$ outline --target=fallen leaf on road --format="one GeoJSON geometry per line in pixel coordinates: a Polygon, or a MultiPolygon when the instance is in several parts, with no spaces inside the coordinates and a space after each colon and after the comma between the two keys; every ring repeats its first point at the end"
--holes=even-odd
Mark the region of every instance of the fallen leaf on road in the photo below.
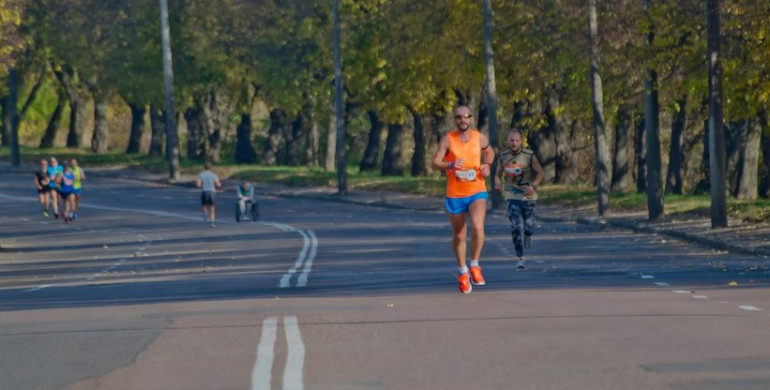
{"type": "Polygon", "coordinates": [[[728,283],[730,286],[736,286],[739,284],[735,281],[732,281],[728,283]]]}

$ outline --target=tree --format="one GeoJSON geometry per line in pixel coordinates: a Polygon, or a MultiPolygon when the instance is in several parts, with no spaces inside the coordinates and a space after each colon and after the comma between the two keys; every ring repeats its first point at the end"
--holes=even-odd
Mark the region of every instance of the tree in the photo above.
{"type": "Polygon", "coordinates": [[[345,158],[344,135],[345,133],[343,115],[343,99],[341,41],[339,7],[339,0],[333,0],[333,30],[332,39],[333,43],[334,75],[334,113],[336,129],[336,154],[337,162],[336,166],[337,170],[338,194],[346,194],[348,190],[345,158]]]}
{"type": "MultiPolygon", "coordinates": [[[[497,95],[495,75],[494,54],[492,43],[493,19],[494,15],[490,4],[490,0],[484,0],[484,28],[486,84],[486,100],[488,127],[489,143],[497,155],[499,142],[498,140],[497,99],[497,95]]],[[[492,208],[501,208],[504,204],[504,200],[498,191],[493,191],[492,196],[492,208]]],[[[496,159],[490,163],[492,173],[496,172],[498,159],[496,159]]]]}
{"type": "MultiPolygon", "coordinates": [[[[6,74],[8,81],[8,96],[5,100],[5,106],[2,115],[10,119],[3,123],[3,128],[7,132],[11,149],[11,166],[20,166],[20,156],[18,135],[19,119],[19,114],[17,110],[17,57],[24,45],[23,39],[19,32],[24,9],[26,2],[21,0],[0,0],[0,75],[6,74]]],[[[3,138],[5,142],[5,133],[3,138]]]]}
{"type": "MultiPolygon", "coordinates": [[[[647,155],[646,159],[647,167],[647,191],[648,219],[651,221],[658,221],[663,217],[664,211],[664,202],[662,180],[662,167],[660,141],[660,109],[658,95],[658,78],[657,71],[648,64],[647,73],[647,77],[645,80],[645,126],[647,155]]],[[[651,20],[648,32],[648,45],[654,43],[655,33],[654,22],[651,20]]],[[[645,0],[645,5],[649,7],[652,0],[645,0]]]]}
{"type": "Polygon", "coordinates": [[[590,65],[592,98],[594,135],[595,145],[595,160],[596,182],[598,197],[598,212],[600,217],[604,217],[609,211],[610,169],[610,161],[608,143],[606,139],[604,115],[603,96],[601,77],[599,71],[599,49],[597,19],[596,0],[589,0],[589,15],[590,49],[591,56],[590,65]]]}
{"type": "Polygon", "coordinates": [[[179,165],[179,152],[177,140],[177,131],[174,119],[175,113],[174,104],[172,55],[170,45],[170,33],[168,15],[168,8],[166,0],[160,0],[160,15],[161,33],[163,48],[163,65],[164,85],[165,99],[166,103],[165,110],[166,138],[166,157],[168,161],[169,173],[170,180],[176,181],[180,178],[179,165]]]}
{"type": "Polygon", "coordinates": [[[725,166],[726,162],[725,151],[725,141],[722,106],[722,70],[720,58],[720,14],[721,0],[708,0],[707,18],[708,24],[708,51],[707,55],[709,71],[709,119],[708,123],[709,139],[709,174],[711,189],[711,223],[713,228],[727,227],[726,190],[725,166]]]}

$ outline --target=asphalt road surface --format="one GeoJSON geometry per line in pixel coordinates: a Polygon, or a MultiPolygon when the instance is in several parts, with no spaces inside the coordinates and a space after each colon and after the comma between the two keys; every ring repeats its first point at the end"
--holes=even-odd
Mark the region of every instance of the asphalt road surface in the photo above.
{"type": "Polygon", "coordinates": [[[770,389],[770,275],[768,259],[730,255],[648,235],[593,226],[540,221],[525,271],[516,271],[507,220],[499,214],[489,215],[482,265],[487,283],[467,295],[458,293],[448,219],[443,213],[370,207],[302,199],[261,197],[262,220],[237,224],[234,220],[235,195],[231,189],[219,194],[217,226],[212,228],[202,220],[197,189],[91,176],[86,184],[78,220],[69,224],[42,216],[32,184],[32,175],[0,174],[0,389],[708,389],[770,389]]]}

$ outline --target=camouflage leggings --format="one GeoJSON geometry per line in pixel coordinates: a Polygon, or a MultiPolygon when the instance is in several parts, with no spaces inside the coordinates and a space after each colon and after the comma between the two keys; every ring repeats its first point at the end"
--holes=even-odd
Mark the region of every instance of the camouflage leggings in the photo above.
{"type": "Polygon", "coordinates": [[[507,211],[508,217],[511,223],[511,230],[512,238],[517,257],[522,257],[524,248],[523,241],[523,235],[530,236],[533,234],[533,230],[535,223],[535,207],[536,203],[534,201],[512,200],[507,200],[507,211]]]}

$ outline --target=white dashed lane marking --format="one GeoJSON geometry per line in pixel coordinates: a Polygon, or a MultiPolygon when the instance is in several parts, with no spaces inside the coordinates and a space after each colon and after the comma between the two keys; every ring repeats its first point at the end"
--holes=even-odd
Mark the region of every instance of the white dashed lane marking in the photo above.
{"type": "MultiPolygon", "coordinates": [[[[682,290],[676,289],[678,290],[672,290],[672,293],[681,295],[684,294],[691,294],[692,299],[706,300],[710,299],[706,295],[694,294],[694,291],[682,290]]],[[[739,308],[746,311],[763,311],[763,309],[752,305],[739,305],[739,308]]],[[[671,285],[668,283],[659,281],[654,284],[660,287],[668,287],[671,285]]],[[[641,274],[641,279],[655,279],[654,275],[648,274],[641,274]]]]}

